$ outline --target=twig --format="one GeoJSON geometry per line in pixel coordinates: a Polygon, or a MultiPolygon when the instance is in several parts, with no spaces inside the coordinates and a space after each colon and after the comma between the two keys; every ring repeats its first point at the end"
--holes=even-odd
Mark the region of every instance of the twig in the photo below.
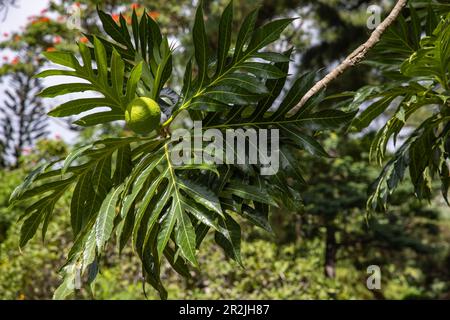
{"type": "Polygon", "coordinates": [[[289,111],[288,115],[293,115],[304,106],[307,101],[318,92],[329,85],[330,82],[337,78],[348,69],[359,63],[363,59],[364,59],[369,50],[379,42],[382,35],[391,24],[395,21],[406,4],[408,0],[399,0],[394,7],[387,18],[375,29],[367,41],[350,54],[348,57],[331,72],[318,82],[307,92],[299,103],[289,111]]]}

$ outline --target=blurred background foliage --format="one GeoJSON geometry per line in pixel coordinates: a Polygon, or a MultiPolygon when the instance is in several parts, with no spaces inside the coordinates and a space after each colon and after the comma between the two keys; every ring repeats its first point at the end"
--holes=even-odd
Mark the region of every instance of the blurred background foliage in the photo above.
{"type": "MultiPolygon", "coordinates": [[[[187,281],[167,269],[164,275],[170,299],[377,299],[450,298],[450,212],[439,197],[429,203],[420,202],[414,198],[412,188],[406,183],[394,194],[389,212],[366,216],[367,189],[377,176],[381,167],[370,163],[368,153],[373,134],[369,128],[364,134],[349,135],[344,132],[319,137],[336,158],[326,159],[306,157],[302,169],[309,183],[302,192],[304,208],[296,213],[286,208],[276,209],[271,216],[273,235],[244,224],[242,253],[245,269],[239,267],[212,244],[200,254],[202,273],[192,273],[187,281]],[[370,291],[366,287],[368,265],[380,265],[382,272],[382,289],[370,291]]],[[[171,80],[173,87],[177,86],[192,48],[187,37],[197,1],[116,1],[50,1],[47,8],[29,19],[22,30],[4,35],[0,47],[13,53],[4,56],[0,71],[0,79],[8,88],[0,96],[0,110],[6,109],[0,116],[0,299],[50,299],[60,280],[57,270],[62,266],[67,254],[64,250],[72,240],[68,210],[70,203],[68,195],[59,202],[55,211],[56,222],[50,225],[45,245],[36,238],[21,253],[18,244],[20,225],[16,223],[24,208],[8,208],[9,195],[36,162],[54,160],[64,156],[75,144],[90,141],[95,137],[125,135],[123,128],[116,126],[86,129],[78,134],[77,141],[64,142],[60,137],[50,138],[47,123],[41,119],[50,106],[37,99],[31,91],[41,86],[31,76],[45,66],[40,53],[57,49],[72,50],[76,41],[86,42],[82,31],[68,28],[69,11],[80,10],[83,31],[96,32],[99,27],[96,12],[97,3],[106,11],[129,17],[133,9],[144,10],[159,23],[177,45],[174,75],[171,80]]],[[[322,69],[323,74],[365,40],[370,32],[366,27],[367,7],[374,1],[356,0],[283,0],[279,1],[259,0],[235,1],[236,23],[255,6],[261,6],[258,24],[280,16],[301,16],[299,20],[285,32],[278,51],[293,46],[297,49],[291,73],[322,69]]],[[[112,246],[92,292],[81,290],[76,297],[82,299],[144,299],[139,265],[131,253],[125,251],[120,258],[112,246]]],[[[368,84],[382,83],[383,78],[368,65],[361,65],[346,73],[328,88],[329,93],[354,90],[368,84]]],[[[216,39],[219,14],[229,0],[207,0],[205,4],[210,39],[216,39]]],[[[144,291],[149,299],[159,298],[151,288],[144,291]]],[[[393,1],[379,1],[385,10],[392,5],[393,1]]],[[[16,1],[18,6],[25,5],[25,1],[16,1]]],[[[68,130],[79,130],[66,124],[68,130]]]]}

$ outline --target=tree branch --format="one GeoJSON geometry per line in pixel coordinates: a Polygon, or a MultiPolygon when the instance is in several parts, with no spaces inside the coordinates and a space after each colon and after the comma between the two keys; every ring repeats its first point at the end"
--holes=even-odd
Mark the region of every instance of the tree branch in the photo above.
{"type": "Polygon", "coordinates": [[[379,42],[382,35],[391,24],[395,21],[406,4],[408,0],[399,0],[394,7],[389,15],[373,32],[367,41],[350,54],[348,57],[331,72],[318,82],[307,92],[299,103],[289,111],[288,115],[293,115],[300,110],[311,97],[321,90],[329,85],[329,83],[337,78],[348,69],[354,66],[364,59],[369,50],[379,42]]]}

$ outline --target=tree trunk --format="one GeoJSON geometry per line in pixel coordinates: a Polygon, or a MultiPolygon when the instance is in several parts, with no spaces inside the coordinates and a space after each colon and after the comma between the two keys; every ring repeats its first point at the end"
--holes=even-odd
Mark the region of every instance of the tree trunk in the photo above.
{"type": "Polygon", "coordinates": [[[335,278],[336,274],[335,268],[336,266],[336,260],[337,246],[335,234],[335,230],[333,226],[327,226],[326,229],[326,240],[325,257],[325,261],[324,272],[326,277],[329,278],[335,278]]]}

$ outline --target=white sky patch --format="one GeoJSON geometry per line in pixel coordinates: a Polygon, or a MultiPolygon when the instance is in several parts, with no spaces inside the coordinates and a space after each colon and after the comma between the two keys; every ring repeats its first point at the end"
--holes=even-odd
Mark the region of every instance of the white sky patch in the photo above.
{"type": "Polygon", "coordinates": [[[1,33],[8,32],[8,33],[21,30],[19,29],[25,25],[26,25],[28,17],[34,15],[38,15],[42,10],[46,8],[48,4],[48,0],[20,0],[17,7],[9,7],[7,17],[5,21],[0,21],[0,27],[1,33]]]}
{"type": "MultiPolygon", "coordinates": [[[[0,20],[0,40],[5,40],[4,33],[10,34],[14,32],[18,32],[28,23],[28,17],[35,15],[39,15],[48,5],[49,0],[20,0],[17,7],[10,7],[5,21],[0,20]]],[[[50,138],[54,138],[56,136],[60,136],[65,141],[69,143],[73,143],[77,137],[77,133],[67,130],[61,120],[56,119],[49,117],[49,124],[50,138]]],[[[54,77],[55,79],[44,80],[44,85],[46,86],[73,81],[74,78],[70,79],[66,77],[54,77]]],[[[66,101],[71,96],[67,95],[64,100],[62,99],[44,99],[44,103],[49,109],[58,105],[66,101]]],[[[5,79],[6,84],[0,84],[0,104],[5,100],[4,90],[7,84],[7,80],[5,79]]],[[[14,56],[10,50],[2,50],[0,53],[0,60],[6,55],[10,59],[14,58],[14,56]]]]}

